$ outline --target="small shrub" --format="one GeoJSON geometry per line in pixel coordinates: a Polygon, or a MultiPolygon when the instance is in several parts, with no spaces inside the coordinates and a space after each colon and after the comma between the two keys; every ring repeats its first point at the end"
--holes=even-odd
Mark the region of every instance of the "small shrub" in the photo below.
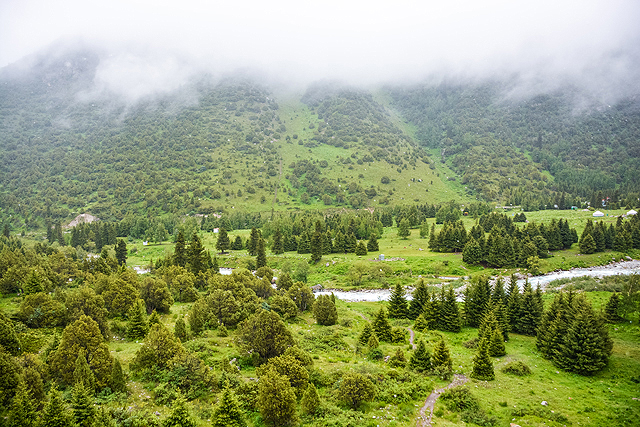
{"type": "Polygon", "coordinates": [[[520,361],[516,361],[514,362],[510,362],[502,368],[502,372],[505,373],[520,376],[530,375],[532,372],[530,368],[527,365],[520,361]]]}
{"type": "Polygon", "coordinates": [[[459,386],[447,390],[440,395],[441,398],[447,408],[452,411],[475,411],[479,410],[479,403],[476,397],[472,395],[468,388],[459,386]]]}
{"type": "Polygon", "coordinates": [[[463,343],[463,346],[466,348],[473,349],[477,348],[477,347],[479,341],[478,337],[475,337],[463,343]]]}

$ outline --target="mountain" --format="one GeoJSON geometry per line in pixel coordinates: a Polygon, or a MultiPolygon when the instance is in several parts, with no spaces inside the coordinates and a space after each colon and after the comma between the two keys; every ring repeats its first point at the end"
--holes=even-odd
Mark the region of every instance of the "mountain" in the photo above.
{"type": "Polygon", "coordinates": [[[508,81],[403,86],[393,85],[371,91],[334,82],[316,82],[300,93],[286,90],[246,71],[225,77],[199,72],[183,73],[179,81],[151,90],[155,81],[149,75],[149,87],[136,88],[145,82],[126,85],[127,74],[122,72],[105,77],[117,62],[109,53],[87,48],[57,49],[35,55],[0,71],[0,221],[10,219],[15,226],[38,227],[44,219],[68,219],[86,211],[104,219],[120,219],[127,215],[201,214],[239,209],[250,212],[335,207],[359,208],[421,203],[468,202],[479,199],[537,209],[556,204],[562,208],[608,198],[613,203],[634,203],[638,197],[640,116],[639,99],[631,97],[611,106],[593,105],[577,110],[575,93],[568,90],[521,98],[507,96],[513,89],[508,81]]]}

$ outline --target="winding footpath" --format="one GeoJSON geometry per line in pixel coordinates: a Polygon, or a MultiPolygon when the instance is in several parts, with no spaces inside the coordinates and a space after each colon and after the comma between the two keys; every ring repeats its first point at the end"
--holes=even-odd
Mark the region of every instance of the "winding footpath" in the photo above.
{"type": "Polygon", "coordinates": [[[431,423],[435,402],[442,392],[450,388],[465,384],[469,380],[466,376],[459,374],[455,374],[452,382],[444,388],[438,389],[431,393],[426,400],[424,405],[421,409],[416,426],[419,427],[431,427],[431,423]],[[429,413],[428,417],[424,416],[428,409],[429,413]]]}

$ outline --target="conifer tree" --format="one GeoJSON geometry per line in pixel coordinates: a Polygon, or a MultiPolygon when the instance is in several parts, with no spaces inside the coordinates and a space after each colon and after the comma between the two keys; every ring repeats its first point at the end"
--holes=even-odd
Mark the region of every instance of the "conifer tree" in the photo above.
{"type": "Polygon", "coordinates": [[[561,338],[566,331],[566,319],[567,309],[563,293],[559,293],[554,299],[548,310],[542,314],[537,333],[536,347],[543,355],[546,359],[552,359],[561,341],[561,338]]]}
{"type": "Polygon", "coordinates": [[[39,427],[73,427],[74,423],[70,413],[65,406],[62,396],[62,393],[57,390],[55,387],[50,391],[50,400],[46,403],[42,413],[42,416],[40,420],[39,427]]]}
{"type": "Polygon", "coordinates": [[[367,255],[367,247],[363,241],[359,241],[356,247],[355,251],[355,255],[359,256],[363,256],[367,255]]]}
{"type": "Polygon", "coordinates": [[[180,231],[179,229],[176,239],[174,250],[173,260],[173,264],[181,267],[185,267],[187,262],[186,246],[185,241],[184,235],[181,229],[180,231]]]}
{"type": "Polygon", "coordinates": [[[269,425],[278,426],[285,426],[297,423],[296,404],[296,395],[286,376],[278,374],[274,369],[266,369],[260,378],[258,385],[258,394],[257,405],[264,421],[269,425]]]}
{"type": "Polygon", "coordinates": [[[579,246],[581,254],[590,254],[595,253],[597,248],[596,245],[595,241],[592,236],[591,234],[586,234],[580,242],[579,246]]]}
{"type": "Polygon", "coordinates": [[[436,345],[435,344],[433,356],[431,360],[432,365],[432,369],[435,374],[444,379],[449,378],[452,372],[452,362],[448,348],[442,336],[436,345]]]}
{"type": "Polygon", "coordinates": [[[425,304],[429,302],[430,298],[429,292],[424,283],[424,279],[420,279],[416,284],[414,290],[412,294],[412,299],[409,303],[409,307],[407,317],[412,320],[415,320],[423,311],[425,304]]]}
{"type": "Polygon", "coordinates": [[[607,327],[603,318],[595,313],[591,306],[584,298],[580,297],[574,300],[566,331],[555,359],[554,363],[564,369],[583,375],[591,375],[603,369],[607,364],[612,351],[612,341],[609,337],[607,327]]]}
{"type": "Polygon", "coordinates": [[[345,253],[355,253],[355,252],[357,245],[357,239],[354,233],[348,233],[345,237],[345,253]]]}
{"type": "Polygon", "coordinates": [[[412,354],[409,361],[409,368],[418,372],[429,372],[431,369],[431,356],[427,349],[424,340],[420,339],[416,348],[412,354]]]}
{"type": "Polygon", "coordinates": [[[160,317],[156,309],[154,309],[148,319],[148,324],[150,329],[154,324],[160,324],[161,322],[160,317]]]}
{"type": "Polygon", "coordinates": [[[471,282],[468,287],[465,296],[465,313],[466,321],[469,326],[475,327],[479,326],[485,314],[488,309],[491,298],[491,290],[488,278],[483,276],[481,276],[471,282]]]}
{"type": "Polygon", "coordinates": [[[423,238],[423,239],[428,237],[429,233],[429,226],[427,222],[428,221],[423,221],[421,225],[420,226],[420,237],[423,238]]]}
{"type": "Polygon", "coordinates": [[[605,307],[605,315],[607,322],[611,323],[615,323],[621,320],[621,318],[618,313],[618,311],[620,304],[620,299],[617,293],[613,293],[610,297],[605,307]]]}
{"type": "Polygon", "coordinates": [[[119,360],[116,356],[113,361],[111,376],[109,384],[112,391],[118,393],[122,393],[126,392],[126,384],[123,371],[119,360]]]}
{"type": "Polygon", "coordinates": [[[257,256],[258,242],[261,237],[261,234],[259,230],[254,227],[251,230],[249,240],[247,243],[247,249],[250,256],[257,256]]]}
{"type": "Polygon", "coordinates": [[[515,331],[525,335],[535,336],[542,313],[539,299],[533,290],[528,280],[525,280],[522,296],[520,301],[518,315],[516,323],[515,331]]]}
{"type": "Polygon", "coordinates": [[[196,427],[197,423],[193,419],[190,414],[188,410],[186,400],[181,394],[177,399],[173,402],[170,415],[166,418],[162,424],[162,427],[196,427]]]}
{"type": "Polygon", "coordinates": [[[54,235],[55,239],[60,245],[61,246],[66,246],[66,244],[62,230],[61,223],[58,221],[55,225],[54,231],[54,235]]]}
{"type": "Polygon", "coordinates": [[[367,342],[367,346],[369,350],[377,349],[379,346],[379,341],[375,333],[372,333],[369,338],[367,342]]]}
{"type": "Polygon", "coordinates": [[[367,345],[367,344],[372,333],[372,328],[370,323],[369,322],[365,322],[365,324],[358,338],[358,342],[362,345],[367,345]]]}
{"type": "Polygon", "coordinates": [[[334,248],[333,247],[331,231],[328,228],[327,231],[323,234],[322,243],[322,248],[323,254],[330,254],[334,252],[334,248]]]}
{"type": "Polygon", "coordinates": [[[301,402],[301,406],[304,413],[309,415],[313,415],[317,413],[320,407],[320,399],[316,389],[313,383],[309,382],[306,390],[303,395],[301,402]]]}
{"type": "Polygon", "coordinates": [[[18,336],[15,331],[14,326],[12,321],[1,312],[0,313],[0,348],[2,348],[10,354],[16,357],[21,351],[21,345],[18,336]]]}
{"type": "Polygon", "coordinates": [[[499,357],[505,355],[506,353],[505,345],[503,335],[499,328],[493,330],[489,339],[489,346],[488,350],[491,357],[499,357]]]}
{"type": "Polygon", "coordinates": [[[132,339],[143,339],[147,334],[149,330],[149,324],[147,318],[145,306],[143,299],[138,299],[135,304],[131,309],[129,313],[129,322],[127,334],[132,339]]]}
{"type": "Polygon", "coordinates": [[[174,328],[174,335],[182,342],[186,342],[187,340],[187,334],[186,325],[183,319],[179,318],[176,322],[174,328]]]}
{"type": "Polygon", "coordinates": [[[111,416],[107,410],[106,411],[103,405],[96,413],[96,420],[94,426],[97,427],[117,427],[115,420],[111,416]]]}
{"type": "Polygon", "coordinates": [[[310,238],[309,234],[307,230],[304,230],[302,234],[300,236],[298,240],[297,251],[300,254],[305,254],[310,253],[311,249],[311,245],[310,238]]]}
{"type": "Polygon", "coordinates": [[[379,244],[377,239],[377,235],[375,233],[371,233],[369,239],[367,243],[366,248],[368,252],[375,252],[379,251],[379,244]]]}
{"type": "Polygon", "coordinates": [[[471,236],[463,248],[462,255],[463,261],[468,264],[475,265],[480,264],[483,260],[482,250],[478,241],[471,236]]]}
{"type": "Polygon", "coordinates": [[[88,393],[92,394],[95,390],[95,377],[88,364],[85,351],[82,349],[76,358],[75,367],[73,375],[73,381],[74,385],[81,385],[85,388],[88,393]]]}
{"type": "Polygon", "coordinates": [[[395,354],[390,358],[388,363],[389,367],[394,368],[403,368],[405,367],[407,362],[403,350],[400,348],[398,348],[395,354]]]}
{"type": "Polygon", "coordinates": [[[233,391],[230,387],[228,381],[220,399],[214,410],[212,418],[212,427],[245,427],[246,423],[243,416],[238,402],[233,391]]]}
{"type": "Polygon", "coordinates": [[[216,249],[220,251],[223,255],[230,247],[230,239],[228,236],[227,230],[224,228],[219,228],[218,237],[216,243],[216,249]]]}
{"type": "Polygon", "coordinates": [[[189,246],[187,253],[188,257],[187,261],[189,266],[192,273],[196,275],[201,272],[205,272],[208,267],[207,263],[206,252],[202,242],[196,231],[194,231],[189,246]]]}
{"type": "Polygon", "coordinates": [[[461,326],[460,316],[453,288],[450,285],[449,290],[445,295],[444,288],[442,288],[440,312],[440,324],[439,328],[442,330],[452,332],[460,332],[461,326]]]}
{"type": "Polygon", "coordinates": [[[489,344],[487,339],[483,339],[478,346],[478,350],[473,359],[473,367],[470,376],[472,378],[485,381],[491,381],[495,379],[495,375],[493,365],[489,353],[489,344]]]}
{"type": "Polygon", "coordinates": [[[282,233],[279,227],[277,227],[274,233],[273,238],[272,246],[271,248],[273,253],[277,255],[280,254],[284,253],[284,246],[282,233]]]}
{"type": "Polygon", "coordinates": [[[323,246],[322,242],[323,238],[321,233],[319,231],[315,231],[312,235],[310,239],[310,247],[311,257],[310,262],[315,263],[319,262],[322,258],[323,252],[323,246]]]}
{"type": "Polygon", "coordinates": [[[388,321],[387,317],[386,312],[382,306],[376,316],[372,325],[373,330],[377,336],[381,341],[389,342],[392,340],[391,327],[388,321]]]}
{"type": "Polygon", "coordinates": [[[407,239],[410,235],[410,231],[409,227],[410,227],[409,221],[405,218],[403,218],[398,225],[397,236],[403,239],[407,239]]]}
{"type": "Polygon", "coordinates": [[[76,427],[93,427],[96,414],[91,397],[92,392],[85,388],[82,383],[76,383],[73,388],[71,404],[73,417],[76,427]]]}
{"type": "Polygon", "coordinates": [[[428,301],[424,303],[422,315],[418,316],[423,318],[427,329],[432,330],[438,329],[440,321],[441,309],[443,303],[435,293],[431,293],[428,301]]]}
{"type": "Polygon", "coordinates": [[[127,253],[127,249],[126,242],[122,239],[118,239],[115,248],[115,253],[116,259],[117,261],[120,266],[126,265],[127,253]]]}
{"type": "Polygon", "coordinates": [[[18,385],[16,392],[8,412],[8,426],[25,427],[32,427],[36,425],[37,418],[34,405],[31,393],[25,381],[21,380],[18,385]]]}
{"type": "Polygon", "coordinates": [[[265,247],[265,243],[264,239],[260,238],[258,242],[257,248],[256,263],[256,268],[266,267],[267,265],[266,251],[265,247]]]}
{"type": "Polygon", "coordinates": [[[330,326],[335,324],[337,320],[338,316],[337,310],[335,304],[329,295],[320,295],[315,301],[312,308],[313,315],[319,325],[330,326]]]}
{"type": "Polygon", "coordinates": [[[389,317],[391,318],[402,319],[407,317],[407,301],[405,296],[405,292],[403,286],[398,282],[391,294],[389,302],[389,317]]]}

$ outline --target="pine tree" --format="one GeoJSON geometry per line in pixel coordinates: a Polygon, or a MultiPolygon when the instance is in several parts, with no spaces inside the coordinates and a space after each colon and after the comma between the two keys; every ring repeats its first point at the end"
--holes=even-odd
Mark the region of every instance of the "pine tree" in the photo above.
{"type": "Polygon", "coordinates": [[[264,421],[268,424],[275,426],[283,426],[295,424],[297,422],[296,405],[296,395],[287,377],[279,374],[273,369],[266,369],[260,378],[258,385],[258,394],[257,405],[264,421]]]}
{"type": "Polygon", "coordinates": [[[196,275],[201,272],[204,272],[208,268],[205,249],[200,238],[194,230],[189,247],[187,253],[188,257],[187,261],[189,266],[192,273],[196,275]]]}
{"type": "Polygon", "coordinates": [[[150,329],[154,324],[160,324],[161,322],[160,317],[156,309],[153,309],[148,319],[148,324],[150,329]]]}
{"type": "Polygon", "coordinates": [[[389,359],[388,363],[389,367],[394,368],[399,368],[403,369],[406,365],[407,361],[403,351],[401,348],[398,348],[393,356],[389,359]]]}
{"type": "Polygon", "coordinates": [[[58,222],[55,224],[54,233],[55,239],[60,245],[61,246],[66,246],[66,244],[62,230],[61,224],[62,223],[58,222]]]}
{"type": "Polygon", "coordinates": [[[309,383],[301,401],[301,406],[304,413],[309,415],[313,415],[317,413],[320,407],[320,399],[316,389],[313,383],[309,381],[309,383]]]}
{"type": "Polygon", "coordinates": [[[519,310],[516,324],[515,331],[525,335],[535,336],[542,313],[541,307],[539,299],[533,291],[529,282],[525,280],[523,291],[519,306],[519,310]]]}
{"type": "Polygon", "coordinates": [[[490,337],[489,342],[489,346],[488,350],[491,357],[499,357],[505,355],[506,353],[505,345],[503,335],[500,329],[494,329],[490,337]]]}
{"type": "Polygon", "coordinates": [[[377,239],[377,235],[375,233],[371,233],[369,239],[367,243],[366,248],[368,252],[375,252],[379,251],[379,244],[377,239]]]}
{"type": "Polygon", "coordinates": [[[398,226],[398,229],[397,234],[399,238],[406,239],[410,236],[410,231],[409,227],[410,227],[409,221],[405,218],[403,218],[400,222],[398,226]]]}
{"type": "Polygon", "coordinates": [[[135,304],[131,309],[129,313],[129,323],[127,332],[128,336],[132,339],[143,339],[147,334],[149,330],[149,325],[146,314],[146,310],[144,302],[142,299],[138,299],[135,304]]]}
{"type": "Polygon", "coordinates": [[[463,261],[468,264],[475,265],[480,264],[483,260],[482,250],[478,241],[471,237],[467,242],[464,247],[462,254],[463,261]]]}
{"type": "Polygon", "coordinates": [[[186,342],[187,340],[187,334],[186,325],[183,319],[179,318],[176,322],[174,328],[174,335],[182,342],[186,342]]]}
{"type": "Polygon", "coordinates": [[[258,242],[261,237],[261,234],[259,230],[254,227],[251,230],[249,240],[247,244],[247,249],[250,256],[257,256],[258,242]]]}
{"type": "Polygon", "coordinates": [[[389,302],[389,317],[391,318],[402,319],[407,317],[407,301],[405,296],[405,292],[403,287],[399,282],[394,289],[391,294],[389,302]]]}
{"type": "Polygon", "coordinates": [[[212,427],[245,427],[246,425],[238,402],[233,391],[227,382],[220,399],[214,410],[212,418],[212,427]]]}
{"type": "Polygon", "coordinates": [[[217,238],[216,245],[216,249],[220,251],[223,255],[230,247],[230,239],[225,228],[219,228],[218,236],[217,238]]]}
{"type": "Polygon", "coordinates": [[[337,310],[335,304],[330,296],[326,295],[320,295],[315,301],[312,308],[313,315],[319,325],[330,326],[334,325],[336,323],[338,316],[337,310]]]}
{"type": "Polygon", "coordinates": [[[50,399],[45,406],[43,410],[39,425],[39,427],[74,427],[74,423],[71,417],[71,413],[66,408],[63,401],[62,394],[54,387],[50,392],[50,399]]]}
{"type": "Polygon", "coordinates": [[[379,341],[375,333],[371,333],[369,338],[367,342],[367,346],[369,350],[377,349],[379,346],[379,341]]]}
{"type": "Polygon", "coordinates": [[[323,252],[323,247],[322,243],[323,237],[322,233],[316,230],[312,235],[310,239],[310,247],[311,257],[310,262],[315,263],[319,262],[322,258],[323,252]]]}
{"type": "Polygon", "coordinates": [[[431,356],[427,349],[425,344],[423,340],[419,340],[418,344],[416,348],[410,358],[409,363],[409,368],[418,372],[429,372],[431,369],[431,356]]]}
{"type": "Polygon", "coordinates": [[[429,301],[430,299],[429,291],[425,285],[423,279],[420,279],[416,284],[414,290],[412,294],[412,299],[409,303],[409,307],[407,315],[408,319],[415,320],[422,313],[425,306],[429,301]]]}
{"type": "Polygon", "coordinates": [[[355,253],[356,248],[357,244],[357,239],[354,233],[348,233],[345,237],[345,253],[355,253]]]}
{"type": "Polygon", "coordinates": [[[365,322],[365,324],[358,338],[358,342],[362,345],[367,345],[368,342],[373,330],[372,329],[371,325],[369,322],[365,322]]]}
{"type": "Polygon", "coordinates": [[[126,265],[127,253],[127,249],[126,242],[122,239],[118,239],[117,243],[115,247],[115,253],[116,259],[119,265],[121,266],[126,265]]]}
{"type": "Polygon", "coordinates": [[[423,221],[421,225],[420,226],[420,237],[423,238],[427,238],[429,234],[429,223],[428,225],[427,221],[423,221]]]}
{"type": "Polygon", "coordinates": [[[591,254],[596,252],[596,245],[595,241],[591,235],[592,234],[587,234],[581,241],[579,245],[580,251],[583,254],[591,254]]]}
{"type": "Polygon", "coordinates": [[[330,254],[334,252],[334,248],[333,247],[331,231],[327,229],[326,233],[323,234],[322,244],[323,248],[323,254],[330,254]]]}
{"type": "Polygon", "coordinates": [[[170,415],[164,421],[162,425],[164,427],[196,427],[197,423],[192,418],[188,410],[186,400],[181,394],[173,403],[170,415]]]}
{"type": "Polygon", "coordinates": [[[25,381],[20,381],[18,385],[16,393],[12,401],[8,414],[8,426],[32,427],[36,425],[37,418],[34,406],[35,402],[34,402],[30,391],[25,381]]]}
{"type": "Polygon", "coordinates": [[[355,255],[360,256],[366,256],[367,254],[367,247],[363,241],[359,241],[356,247],[355,254],[355,255]]]}
{"type": "Polygon", "coordinates": [[[488,310],[491,298],[491,290],[488,278],[483,276],[481,276],[470,283],[465,294],[465,313],[466,321],[469,326],[475,327],[479,326],[487,310],[488,310]]]}
{"type": "Polygon", "coordinates": [[[266,267],[267,265],[266,251],[265,247],[265,243],[264,239],[261,238],[258,242],[257,248],[256,263],[256,268],[266,267]]]}
{"type": "Polygon", "coordinates": [[[123,371],[119,360],[116,356],[113,361],[113,362],[110,380],[109,384],[112,391],[118,393],[126,393],[126,384],[123,371]]]}
{"type": "Polygon", "coordinates": [[[389,342],[392,340],[391,327],[387,319],[386,311],[381,307],[376,316],[372,325],[374,331],[378,338],[382,341],[389,342]]]}
{"type": "Polygon", "coordinates": [[[460,316],[453,288],[450,285],[449,290],[445,295],[444,286],[442,289],[440,309],[440,322],[439,329],[450,332],[460,332],[461,326],[460,316]]]}
{"type": "Polygon", "coordinates": [[[179,230],[176,239],[175,248],[174,246],[173,264],[181,267],[185,267],[187,262],[186,246],[185,241],[184,235],[182,231],[183,230],[179,230]]]}
{"type": "Polygon", "coordinates": [[[82,349],[78,355],[75,362],[75,367],[73,375],[73,384],[82,386],[86,389],[88,393],[92,394],[95,390],[96,381],[94,375],[89,366],[84,349],[82,349]]]}
{"type": "Polygon", "coordinates": [[[487,339],[483,339],[478,346],[478,350],[473,359],[473,367],[470,376],[472,378],[485,381],[491,381],[495,379],[495,375],[493,365],[489,353],[489,344],[487,339]]]}
{"type": "Polygon", "coordinates": [[[94,423],[96,414],[91,397],[92,392],[87,389],[82,383],[76,383],[73,388],[71,404],[73,416],[77,427],[92,427],[94,423]]]}
{"type": "Polygon", "coordinates": [[[612,351],[612,341],[609,337],[607,327],[603,318],[595,313],[591,306],[584,298],[580,297],[574,300],[567,328],[554,362],[563,369],[583,375],[591,375],[603,369],[607,364],[612,351]]]}
{"type": "Polygon", "coordinates": [[[10,354],[16,357],[21,351],[21,345],[17,334],[16,334],[14,326],[12,321],[1,312],[0,313],[0,348],[2,348],[10,354]]]}
{"type": "Polygon", "coordinates": [[[273,253],[277,255],[280,254],[284,253],[284,249],[283,238],[280,228],[278,227],[274,233],[273,238],[272,246],[271,248],[273,253]]]}
{"type": "Polygon", "coordinates": [[[452,362],[448,348],[444,340],[444,337],[441,337],[439,341],[434,348],[434,352],[431,361],[432,365],[432,369],[434,373],[444,379],[449,378],[452,372],[452,362]]]}
{"type": "Polygon", "coordinates": [[[619,308],[620,304],[620,299],[617,293],[613,293],[609,299],[606,305],[605,310],[605,315],[607,322],[611,323],[615,323],[621,320],[621,318],[618,313],[619,308]]]}

